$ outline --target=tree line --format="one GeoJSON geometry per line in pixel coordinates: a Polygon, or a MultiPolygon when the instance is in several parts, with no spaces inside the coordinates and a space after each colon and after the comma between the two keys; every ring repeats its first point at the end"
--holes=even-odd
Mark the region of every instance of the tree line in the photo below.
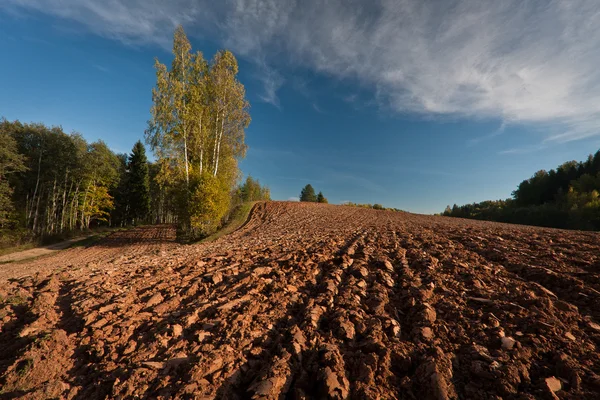
{"type": "MultiPolygon", "coordinates": [[[[0,122],[0,235],[3,239],[0,246],[7,246],[26,239],[55,237],[96,226],[124,226],[139,223],[177,223],[176,206],[167,187],[161,184],[159,163],[148,161],[145,148],[141,141],[136,142],[129,154],[116,154],[101,140],[89,144],[80,133],[66,134],[61,127],[49,127],[38,123],[28,124],[17,121],[11,122],[3,118],[0,122]]],[[[242,184],[236,185],[230,194],[232,207],[248,201],[270,200],[270,190],[249,175],[242,184]]]]}
{"type": "Polygon", "coordinates": [[[317,195],[314,189],[311,184],[307,184],[301,191],[299,199],[302,202],[309,202],[328,203],[328,201],[320,191],[317,195]]]}
{"type": "Polygon", "coordinates": [[[443,214],[447,216],[487,220],[512,223],[571,229],[592,230],[600,230],[600,150],[582,162],[572,161],[566,162],[549,171],[541,170],[536,172],[532,177],[521,182],[510,198],[505,200],[487,201],[459,206],[447,207],[443,214]]]}
{"type": "Polygon", "coordinates": [[[3,118],[0,123],[0,231],[24,230],[34,236],[53,236],[76,230],[82,230],[98,224],[122,225],[138,220],[145,220],[150,212],[150,187],[149,168],[143,144],[138,141],[130,154],[116,154],[101,140],[89,144],[80,133],[67,134],[59,127],[48,127],[42,124],[25,124],[18,121],[11,122],[3,118]]]}
{"type": "Polygon", "coordinates": [[[116,154],[101,140],[89,144],[80,133],[67,134],[59,127],[50,127],[37,123],[26,124],[16,121],[0,120],[0,232],[3,238],[18,236],[32,238],[55,236],[100,225],[121,226],[137,223],[178,223],[186,237],[194,238],[212,233],[226,220],[232,208],[243,202],[271,199],[269,189],[250,176],[240,185],[241,173],[237,165],[246,152],[245,131],[250,122],[249,107],[244,88],[237,78],[238,64],[233,54],[225,50],[218,52],[209,63],[200,52],[192,53],[191,46],[182,28],[178,27],[174,34],[173,57],[170,69],[156,60],[155,65],[157,82],[152,91],[152,107],[145,138],[155,155],[155,162],[148,162],[143,143],[138,140],[130,154],[116,154]]]}
{"type": "Polygon", "coordinates": [[[350,202],[344,202],[343,205],[348,206],[363,208],[368,208],[376,210],[392,211],[399,212],[404,212],[403,210],[396,208],[390,207],[386,207],[378,203],[373,204],[367,203],[363,204],[350,202]]]}

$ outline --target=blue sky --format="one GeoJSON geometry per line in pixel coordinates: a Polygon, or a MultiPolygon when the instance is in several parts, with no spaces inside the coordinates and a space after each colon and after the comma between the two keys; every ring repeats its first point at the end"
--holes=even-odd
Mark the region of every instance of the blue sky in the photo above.
{"type": "Polygon", "coordinates": [[[228,0],[218,3],[189,0],[171,2],[127,0],[7,0],[0,4],[0,116],[61,126],[68,132],[79,131],[90,141],[102,139],[116,152],[128,152],[136,140],[142,138],[149,114],[154,77],[153,57],[169,64],[173,27],[182,22],[194,46],[210,58],[218,48],[230,48],[240,61],[240,76],[250,101],[252,122],[246,134],[249,151],[240,168],[269,186],[274,200],[296,197],[308,182],[336,204],[344,201],[378,203],[420,213],[442,212],[446,205],[509,197],[518,183],[540,169],[550,169],[569,159],[581,160],[600,148],[600,31],[600,5],[595,1],[504,1],[455,0],[444,3],[444,10],[436,1],[356,1],[351,8],[344,1],[228,0]]]}

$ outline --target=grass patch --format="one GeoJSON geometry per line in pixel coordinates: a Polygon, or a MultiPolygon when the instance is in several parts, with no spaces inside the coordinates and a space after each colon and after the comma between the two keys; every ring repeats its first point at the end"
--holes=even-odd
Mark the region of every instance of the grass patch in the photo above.
{"type": "Polygon", "coordinates": [[[243,203],[235,208],[233,210],[228,220],[221,229],[205,238],[199,241],[201,243],[213,241],[221,237],[229,234],[235,231],[244,225],[247,221],[249,217],[251,211],[254,206],[257,202],[246,202],[248,203],[243,203]]]}

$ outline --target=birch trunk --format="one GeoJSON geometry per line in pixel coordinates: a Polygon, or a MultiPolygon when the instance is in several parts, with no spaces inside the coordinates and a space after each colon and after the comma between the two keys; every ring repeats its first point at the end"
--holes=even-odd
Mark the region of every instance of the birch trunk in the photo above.
{"type": "MultiPolygon", "coordinates": [[[[65,184],[63,194],[63,198],[61,214],[60,231],[60,232],[64,232],[65,217],[67,210],[67,199],[71,192],[72,186],[73,186],[73,182],[71,179],[71,183],[68,191],[67,190],[67,177],[68,175],[66,175],[65,180],[65,184]]],[[[68,174],[68,170],[67,169],[67,174],[68,174]]]]}
{"type": "Polygon", "coordinates": [[[215,168],[214,175],[216,178],[217,174],[219,161],[220,151],[220,147],[222,139],[224,127],[224,113],[223,111],[221,118],[221,129],[217,146],[216,155],[215,168]]]}
{"type": "Polygon", "coordinates": [[[86,224],[86,211],[85,213],[87,202],[87,197],[89,190],[89,189],[91,185],[91,181],[88,185],[88,186],[85,191],[84,198],[81,215],[81,230],[83,230],[86,224]]]}
{"type": "Polygon", "coordinates": [[[212,162],[213,174],[215,174],[216,166],[216,155],[217,145],[219,133],[218,124],[219,118],[219,114],[217,111],[215,126],[215,143],[213,147],[213,157],[212,162]]]}
{"type": "Polygon", "coordinates": [[[71,203],[70,218],[70,230],[74,230],[76,226],[76,223],[78,219],[78,202],[79,190],[81,182],[80,180],[77,184],[71,203]]]}
{"type": "Polygon", "coordinates": [[[56,196],[56,189],[57,179],[55,178],[52,191],[52,206],[50,214],[49,212],[48,224],[46,228],[47,232],[52,233],[54,232],[56,217],[57,210],[56,203],[57,205],[56,196]]]}
{"type": "Polygon", "coordinates": [[[36,197],[38,190],[40,178],[41,168],[42,150],[40,146],[40,153],[38,161],[38,170],[36,184],[34,191],[33,196],[31,200],[31,204],[30,213],[27,218],[28,222],[31,220],[35,202],[36,197]]]}
{"type": "Polygon", "coordinates": [[[181,57],[181,62],[183,74],[183,104],[184,114],[182,119],[182,123],[184,142],[184,156],[186,180],[186,184],[189,191],[189,167],[188,163],[187,140],[187,135],[185,123],[185,120],[187,116],[186,113],[185,90],[186,86],[186,78],[184,61],[183,52],[182,50],[181,57]]]}
{"type": "Polygon", "coordinates": [[[203,169],[203,150],[202,131],[202,116],[200,116],[199,123],[199,142],[200,152],[200,160],[199,171],[200,175],[202,175],[203,169]]]}
{"type": "Polygon", "coordinates": [[[37,202],[36,204],[34,217],[32,230],[37,233],[37,225],[39,213],[39,208],[41,196],[38,195],[37,198],[37,202]]]}
{"type": "Polygon", "coordinates": [[[183,130],[184,142],[184,152],[185,164],[186,184],[189,190],[189,171],[188,160],[187,143],[187,139],[185,127],[185,122],[184,124],[183,130]]]}

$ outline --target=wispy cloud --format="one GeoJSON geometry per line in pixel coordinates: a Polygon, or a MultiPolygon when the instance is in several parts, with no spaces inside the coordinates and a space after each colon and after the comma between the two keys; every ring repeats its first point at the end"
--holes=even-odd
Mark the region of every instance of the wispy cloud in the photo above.
{"type": "Polygon", "coordinates": [[[512,148],[504,150],[498,152],[498,154],[503,155],[517,155],[534,153],[535,152],[540,151],[548,147],[548,145],[544,144],[537,144],[535,145],[531,145],[520,147],[512,148]]]}
{"type": "Polygon", "coordinates": [[[359,98],[358,94],[350,94],[348,95],[343,97],[342,99],[346,102],[352,104],[356,104],[359,98]]]}
{"type": "Polygon", "coordinates": [[[467,146],[472,146],[487,140],[491,139],[500,135],[503,133],[506,127],[506,123],[504,120],[499,127],[499,128],[490,133],[489,134],[470,139],[467,142],[467,146]]]}
{"type": "Polygon", "coordinates": [[[320,108],[320,107],[315,101],[312,105],[313,109],[318,113],[322,114],[326,114],[326,112],[320,108]]]}
{"type": "Polygon", "coordinates": [[[93,67],[100,71],[104,73],[109,73],[110,71],[109,69],[103,66],[98,64],[94,64],[93,67]]]}
{"type": "Polygon", "coordinates": [[[279,72],[263,64],[259,69],[260,73],[258,78],[263,84],[264,88],[264,92],[258,96],[263,101],[272,105],[278,108],[282,108],[280,102],[277,92],[281,87],[284,83],[284,79],[279,72]]]}
{"type": "Polygon", "coordinates": [[[309,84],[307,80],[304,78],[296,76],[293,76],[290,82],[293,89],[299,93],[304,97],[308,99],[312,98],[312,94],[309,88],[309,84]]]}
{"type": "MultiPolygon", "coordinates": [[[[550,124],[560,130],[547,139],[559,143],[600,134],[600,28],[600,3],[596,0],[458,0],[441,2],[429,0],[359,0],[351,2],[340,0],[226,0],[219,2],[196,0],[178,0],[170,2],[155,0],[5,0],[0,7],[36,10],[75,21],[97,34],[131,43],[156,43],[168,48],[174,26],[180,22],[193,34],[219,41],[244,57],[280,70],[291,64],[341,79],[353,79],[372,91],[382,105],[400,113],[481,118],[499,118],[511,124],[550,124]]],[[[272,74],[266,69],[264,100],[278,106],[277,91],[285,79],[279,74],[272,74]]]]}

